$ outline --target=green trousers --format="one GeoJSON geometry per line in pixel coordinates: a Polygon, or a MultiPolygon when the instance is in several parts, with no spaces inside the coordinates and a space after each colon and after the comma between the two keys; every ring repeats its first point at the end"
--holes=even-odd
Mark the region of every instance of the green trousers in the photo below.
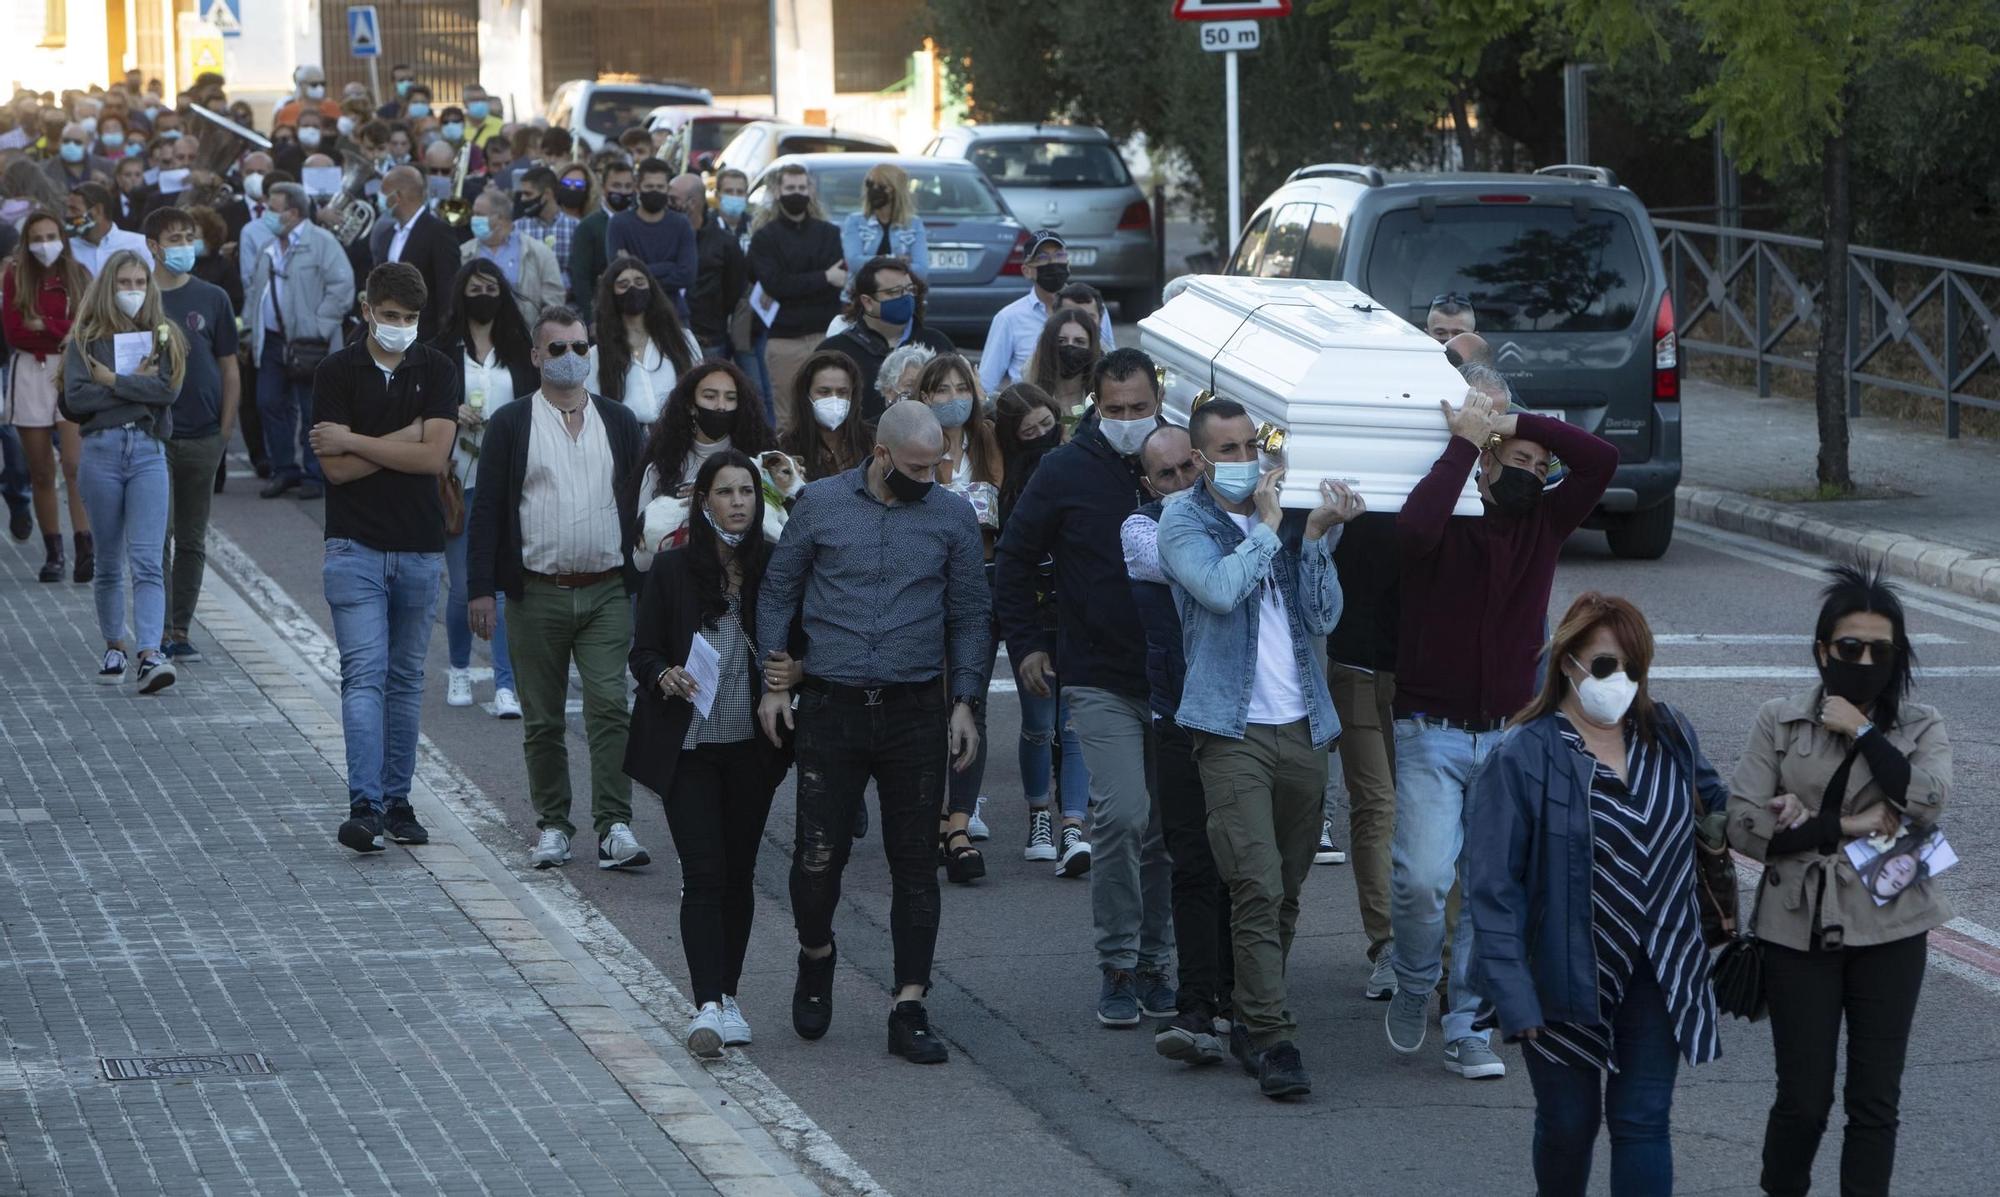
{"type": "Polygon", "coordinates": [[[162,567],[169,587],[165,626],[169,639],[186,641],[205,576],[206,543],[216,474],[226,447],[219,431],[211,436],[168,440],[164,443],[169,472],[170,493],[168,536],[162,567]]]}
{"type": "Polygon", "coordinates": [[[628,734],[626,666],[632,637],[631,604],[621,581],[616,578],[573,590],[538,577],[528,577],[520,601],[507,601],[508,638],[523,712],[525,758],[530,794],[541,829],[553,828],[573,836],[576,830],[569,817],[572,801],[566,737],[566,706],[570,665],[574,661],[582,685],[584,722],[589,749],[593,825],[600,839],[613,823],[630,823],[632,785],[622,769],[628,734]]]}

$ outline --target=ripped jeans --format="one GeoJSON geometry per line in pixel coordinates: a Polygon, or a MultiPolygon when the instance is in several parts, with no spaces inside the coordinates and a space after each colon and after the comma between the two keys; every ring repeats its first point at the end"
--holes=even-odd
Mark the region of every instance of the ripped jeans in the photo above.
{"type": "Polygon", "coordinates": [[[940,917],[940,897],[937,873],[937,817],[946,789],[948,708],[942,685],[932,685],[874,706],[847,703],[807,690],[800,693],[796,710],[796,842],[788,886],[800,945],[810,950],[833,943],[833,918],[851,845],[856,810],[872,776],[879,794],[881,837],[892,877],[891,925],[896,988],[918,985],[928,989],[940,917]]]}

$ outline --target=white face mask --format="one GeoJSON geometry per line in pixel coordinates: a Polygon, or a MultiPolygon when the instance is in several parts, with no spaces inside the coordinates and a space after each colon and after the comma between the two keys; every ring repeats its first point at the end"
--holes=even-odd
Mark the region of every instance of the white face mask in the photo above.
{"type": "Polygon", "coordinates": [[[29,248],[34,257],[46,268],[59,258],[63,251],[63,244],[59,241],[46,241],[33,244],[29,248]]]}
{"type": "Polygon", "coordinates": [[[244,176],[244,191],[246,196],[253,201],[262,202],[264,198],[263,186],[265,175],[261,172],[254,172],[244,176]]]}
{"type": "Polygon", "coordinates": [[[824,429],[835,430],[842,426],[850,411],[851,403],[850,399],[839,397],[824,397],[812,400],[815,419],[824,429]]]}
{"type": "Polygon", "coordinates": [[[1132,420],[1117,420],[1100,417],[1099,427],[1107,442],[1121,455],[1129,456],[1137,454],[1146,439],[1159,424],[1156,416],[1132,420]]]}
{"type": "Polygon", "coordinates": [[[1600,727],[1615,727],[1622,721],[1638,693],[1640,684],[1621,671],[1604,680],[1593,676],[1572,656],[1570,661],[1586,674],[1582,680],[1574,684],[1579,703],[1586,718],[1600,727]]]}
{"type": "Polygon", "coordinates": [[[324,98],[326,94],[326,86],[322,83],[314,83],[306,85],[305,92],[307,97],[314,100],[319,100],[324,98]]]}
{"type": "Polygon", "coordinates": [[[414,326],[388,326],[377,323],[372,325],[374,339],[381,348],[390,354],[400,354],[407,350],[416,340],[418,329],[414,326]]]}
{"type": "Polygon", "coordinates": [[[136,319],[145,303],[147,292],[143,290],[118,290],[115,295],[115,304],[128,319],[136,319]]]}
{"type": "Polygon", "coordinates": [[[337,119],[336,126],[339,133],[342,137],[351,136],[355,128],[355,119],[350,116],[343,115],[337,119]]]}
{"type": "Polygon", "coordinates": [[[718,521],[711,510],[704,504],[702,510],[704,515],[719,539],[726,545],[733,548],[739,546],[745,538],[748,530],[740,532],[730,532],[724,529],[718,521]]]}

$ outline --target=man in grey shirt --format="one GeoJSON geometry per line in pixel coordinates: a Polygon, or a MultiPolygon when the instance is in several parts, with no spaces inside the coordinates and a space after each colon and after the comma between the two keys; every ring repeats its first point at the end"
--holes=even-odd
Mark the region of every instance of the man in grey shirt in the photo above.
{"type": "Polygon", "coordinates": [[[793,1005],[794,1028],[803,1039],[820,1039],[830,1026],[835,953],[832,924],[856,812],[871,776],[877,785],[884,845],[893,878],[891,919],[896,991],[889,1021],[889,1050],[914,1063],[943,1063],[948,1051],[930,1030],[922,999],[928,988],[940,914],[936,824],[945,788],[946,747],[954,770],[967,769],[976,755],[981,660],[991,641],[991,610],[977,518],[963,497],[934,488],[934,471],[943,454],[942,428],[924,404],[897,404],[883,413],[871,459],[856,469],[810,484],[801,495],[763,576],[757,609],[757,644],[784,646],[794,617],[800,617],[807,644],[794,717],[788,658],[776,650],[767,653],[767,691],[758,708],[763,729],[776,743],[780,721],[796,730],[797,817],[790,891],[801,947],[793,1005]]]}

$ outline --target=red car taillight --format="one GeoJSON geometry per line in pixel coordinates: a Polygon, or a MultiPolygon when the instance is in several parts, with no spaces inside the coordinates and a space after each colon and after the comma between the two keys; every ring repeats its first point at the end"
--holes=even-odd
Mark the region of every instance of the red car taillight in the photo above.
{"type": "Polygon", "coordinates": [[[1025,230],[1018,232],[1013,246],[999,272],[1000,276],[1023,276],[1025,258],[1029,248],[1029,233],[1025,230]]]}
{"type": "Polygon", "coordinates": [[[1670,295],[1663,295],[1657,312],[1654,330],[1654,398],[1660,402],[1678,402],[1680,398],[1680,378],[1675,313],[1670,295]]]}
{"type": "Polygon", "coordinates": [[[1120,231],[1140,229],[1150,230],[1152,226],[1152,216],[1148,201],[1141,199],[1130,204],[1123,212],[1117,226],[1120,231]]]}

